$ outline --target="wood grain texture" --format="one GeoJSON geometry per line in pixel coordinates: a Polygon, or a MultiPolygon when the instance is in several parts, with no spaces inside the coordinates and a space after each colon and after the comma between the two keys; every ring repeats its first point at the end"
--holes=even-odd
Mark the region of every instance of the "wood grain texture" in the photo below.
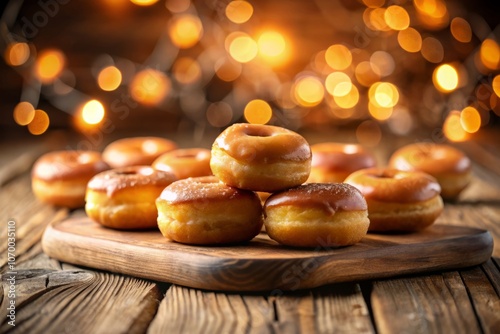
{"type": "Polygon", "coordinates": [[[482,230],[454,226],[436,225],[420,233],[401,235],[383,235],[371,234],[354,246],[335,249],[293,249],[280,246],[262,233],[246,245],[218,247],[207,247],[183,245],[166,240],[158,231],[125,232],[108,229],[93,222],[88,217],[76,217],[51,224],[45,232],[42,243],[44,251],[50,256],[62,261],[120,273],[198,288],[233,291],[295,290],[316,287],[331,283],[395,276],[405,274],[465,267],[484,263],[491,255],[493,245],[490,234],[482,230]]]}
{"type": "Polygon", "coordinates": [[[482,332],[489,334],[500,333],[500,296],[490,282],[490,278],[498,280],[499,276],[498,274],[493,277],[488,277],[480,266],[466,271],[461,272],[461,276],[471,299],[476,313],[481,325],[482,332]]]}
{"type": "Polygon", "coordinates": [[[28,251],[40,240],[45,228],[50,222],[60,220],[66,218],[68,213],[66,209],[50,207],[41,203],[36,199],[31,191],[31,182],[30,175],[25,173],[0,188],[0,211],[4,220],[0,225],[0,264],[0,268],[4,267],[7,262],[7,219],[15,221],[16,255],[16,261],[18,262],[29,256],[28,251]]]}
{"type": "Polygon", "coordinates": [[[359,284],[349,283],[344,283],[321,288],[314,292],[314,298],[316,314],[317,332],[322,333],[376,333],[372,323],[368,306],[365,301],[359,284]]]}
{"type": "Polygon", "coordinates": [[[262,296],[229,294],[192,289],[175,285],[171,285],[160,305],[157,314],[148,330],[148,334],[159,333],[271,333],[271,325],[274,319],[273,305],[262,296]]]}
{"type": "MultiPolygon", "coordinates": [[[[12,327],[7,324],[4,312],[7,308],[5,299],[1,306],[2,317],[0,325],[0,332],[7,333],[144,333],[155,313],[161,297],[156,284],[137,279],[106,273],[93,272],[80,269],[70,270],[28,269],[18,271],[16,277],[17,290],[16,295],[16,326],[12,327]]],[[[8,284],[4,279],[3,289],[5,294],[8,284]]]]}
{"type": "MultiPolygon", "coordinates": [[[[0,161],[6,162],[0,169],[0,210],[5,218],[14,218],[19,232],[16,267],[19,273],[17,284],[19,303],[17,327],[13,329],[5,324],[5,280],[0,291],[0,333],[119,333],[132,332],[165,333],[194,332],[293,333],[303,332],[340,333],[488,333],[498,332],[500,283],[500,169],[500,148],[495,141],[488,141],[488,157],[473,145],[463,143],[474,162],[474,179],[458,201],[445,203],[445,209],[437,223],[441,225],[451,224],[488,230],[495,240],[494,257],[478,267],[446,272],[367,281],[360,283],[339,283],[308,290],[286,291],[278,289],[261,293],[229,293],[201,290],[159,283],[82,268],[49,257],[42,252],[40,237],[47,224],[66,219],[69,212],[38,203],[31,192],[28,171],[31,158],[49,149],[69,144],[59,136],[50,144],[37,145],[48,138],[44,135],[26,145],[26,149],[9,143],[0,147],[0,161]]],[[[309,271],[322,263],[311,260],[304,266],[296,265],[284,277],[293,288],[304,278],[310,279],[309,271]]],[[[375,148],[379,162],[383,164],[391,151],[403,143],[387,139],[375,148]]],[[[5,255],[6,224],[0,224],[0,260],[5,255]]],[[[395,242],[379,240],[367,241],[366,249],[372,249],[381,243],[390,248],[395,242]]],[[[328,270],[350,272],[345,263],[328,270]]],[[[256,270],[258,279],[268,273],[265,266],[256,270]]],[[[192,146],[192,138],[184,138],[180,146],[187,147],[192,146]]],[[[269,246],[263,247],[262,255],[269,257],[269,246]]],[[[365,266],[371,264],[371,259],[367,259],[356,266],[365,266]]],[[[344,141],[357,139],[353,133],[351,137],[339,137],[344,141]]],[[[199,143],[208,143],[199,136],[199,143]]],[[[317,141],[324,140],[325,136],[318,136],[317,141]]],[[[401,140],[413,141],[413,136],[401,140]]],[[[138,272],[144,267],[136,266],[138,272]]],[[[246,285],[242,278],[239,284],[246,285]]]]}
{"type": "Polygon", "coordinates": [[[480,329],[472,306],[458,272],[451,272],[440,275],[435,275],[424,277],[416,277],[375,282],[371,296],[374,318],[378,332],[384,333],[478,333],[480,329]]]}

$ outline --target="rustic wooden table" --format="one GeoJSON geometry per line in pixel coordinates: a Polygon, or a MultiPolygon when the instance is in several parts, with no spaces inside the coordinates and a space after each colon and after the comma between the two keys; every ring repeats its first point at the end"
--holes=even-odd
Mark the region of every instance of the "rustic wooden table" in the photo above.
{"type": "MultiPolygon", "coordinates": [[[[0,292],[0,333],[113,333],[208,332],[231,333],[249,332],[430,333],[500,333],[500,156],[499,135],[493,130],[487,135],[459,145],[474,161],[474,180],[457,203],[447,203],[438,223],[477,227],[488,230],[495,240],[493,257],[481,265],[460,270],[369,281],[335,284],[305,291],[286,292],[281,294],[261,293],[228,293],[199,290],[107,272],[77,267],[50,258],[42,252],[40,240],[44,230],[49,223],[65,219],[71,214],[68,210],[45,205],[36,200],[31,192],[29,171],[34,160],[43,152],[67,146],[68,136],[58,133],[49,134],[35,140],[6,140],[0,143],[0,209],[2,220],[0,227],[0,264],[3,288],[0,292]],[[15,328],[9,324],[13,319],[9,310],[11,298],[15,294],[15,328]],[[8,234],[15,230],[15,245],[8,243],[8,234]],[[14,281],[9,271],[17,272],[14,281]],[[9,257],[10,250],[16,258],[9,257]]],[[[386,140],[375,150],[381,163],[398,146],[414,139],[386,140]]]]}

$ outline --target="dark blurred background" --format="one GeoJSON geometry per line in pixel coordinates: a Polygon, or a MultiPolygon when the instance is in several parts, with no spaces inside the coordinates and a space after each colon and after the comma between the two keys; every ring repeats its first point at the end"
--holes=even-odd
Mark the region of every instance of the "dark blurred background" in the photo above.
{"type": "Polygon", "coordinates": [[[451,141],[464,141],[487,128],[497,128],[500,111],[500,76],[499,17],[492,1],[454,1],[434,0],[396,1],[372,0],[261,1],[113,0],[88,1],[68,0],[40,0],[36,1],[6,1],[2,3],[0,80],[0,138],[6,140],[19,136],[43,136],[52,131],[67,130],[82,134],[153,133],[167,136],[219,130],[235,122],[268,123],[295,129],[330,131],[349,128],[358,133],[358,141],[376,145],[372,136],[363,136],[364,132],[404,136],[416,131],[428,132],[441,131],[451,141]]]}

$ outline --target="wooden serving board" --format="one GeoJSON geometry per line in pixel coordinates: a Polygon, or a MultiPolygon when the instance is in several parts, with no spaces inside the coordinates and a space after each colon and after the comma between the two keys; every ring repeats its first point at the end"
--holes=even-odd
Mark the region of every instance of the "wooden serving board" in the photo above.
{"type": "Polygon", "coordinates": [[[263,233],[247,244],[235,246],[209,247],[184,245],[167,240],[157,231],[144,231],[136,232],[118,231],[102,227],[85,217],[76,217],[49,225],[44,234],[42,242],[43,250],[51,257],[74,264],[202,289],[233,291],[254,291],[293,290],[316,287],[331,283],[390,277],[423,272],[449,270],[481,264],[490,258],[493,248],[493,241],[489,232],[478,229],[447,225],[435,225],[420,233],[400,235],[369,234],[359,243],[353,246],[333,249],[324,247],[313,249],[296,249],[280,246],[263,233]]]}

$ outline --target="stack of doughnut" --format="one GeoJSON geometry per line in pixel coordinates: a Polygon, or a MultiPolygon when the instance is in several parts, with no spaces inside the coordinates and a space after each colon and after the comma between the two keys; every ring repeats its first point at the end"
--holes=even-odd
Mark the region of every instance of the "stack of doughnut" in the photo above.
{"type": "Polygon", "coordinates": [[[102,155],[98,152],[59,151],[44,155],[35,164],[32,171],[33,193],[42,201],[55,205],[75,208],[84,206],[88,216],[105,227],[127,230],[158,228],[167,239],[184,244],[210,245],[231,244],[247,242],[254,238],[264,226],[269,237],[280,244],[293,247],[339,247],[357,244],[369,232],[386,233],[419,231],[433,224],[444,208],[442,198],[456,198],[470,181],[470,161],[463,153],[447,145],[416,144],[403,147],[393,154],[387,167],[375,168],[376,160],[371,153],[355,144],[321,143],[310,146],[306,139],[297,133],[277,126],[240,123],[229,126],[215,139],[210,150],[198,148],[180,149],[170,140],[154,137],[141,137],[121,139],[108,145],[102,155]]]}
{"type": "Polygon", "coordinates": [[[156,201],[159,213],[158,222],[160,230],[165,237],[178,242],[190,244],[218,244],[239,242],[251,240],[260,230],[263,221],[269,236],[280,244],[295,247],[335,247],[352,245],[358,242],[366,235],[369,224],[366,200],[357,189],[347,184],[332,183],[326,184],[312,183],[304,184],[310,175],[312,154],[308,143],[301,135],[286,129],[269,125],[235,124],[226,129],[217,137],[212,146],[210,164],[214,177],[191,178],[174,182],[165,189],[156,201]],[[262,205],[256,193],[272,193],[262,205]]]}

